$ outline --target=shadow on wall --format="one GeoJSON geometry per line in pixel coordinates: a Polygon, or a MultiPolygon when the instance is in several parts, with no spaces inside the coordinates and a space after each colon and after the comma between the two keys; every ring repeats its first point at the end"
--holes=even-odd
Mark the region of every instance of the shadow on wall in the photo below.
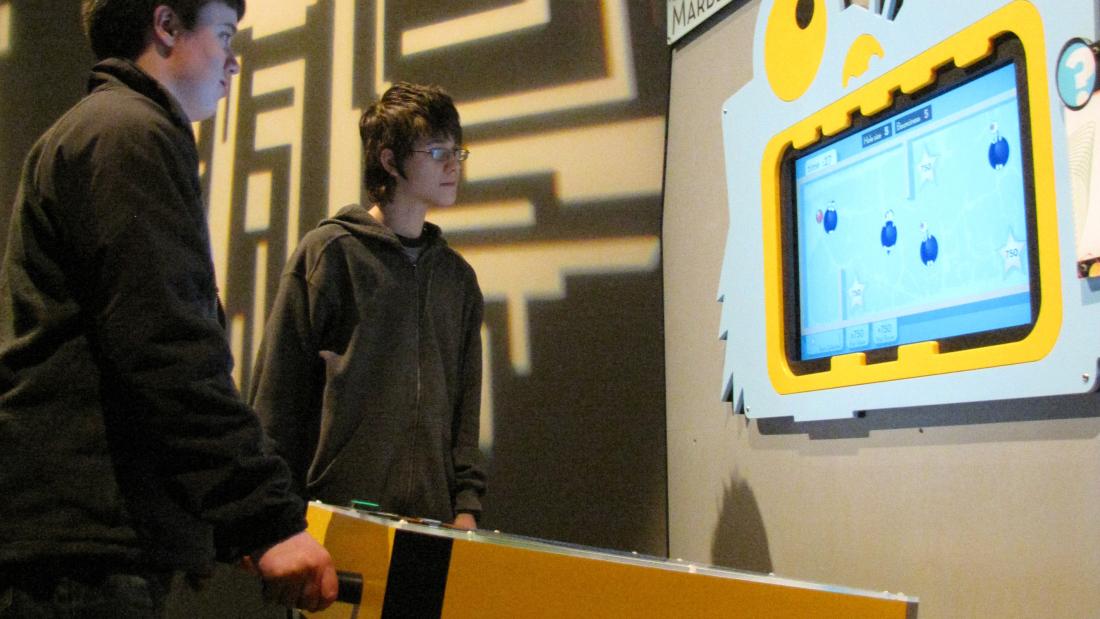
{"type": "Polygon", "coordinates": [[[762,517],[752,489],[735,471],[731,481],[726,485],[718,524],[713,536],[711,555],[713,565],[760,573],[771,573],[772,567],[766,533],[762,517]]]}
{"type": "MultiPolygon", "coordinates": [[[[866,438],[874,431],[886,430],[915,429],[921,432],[926,428],[938,427],[995,426],[990,424],[1060,420],[1100,420],[1100,404],[1097,393],[1089,393],[1071,395],[905,408],[859,412],[854,418],[807,422],[796,422],[790,417],[765,418],[756,421],[761,435],[778,435],[805,434],[813,440],[830,439],[866,438]]],[[[1070,438],[1094,438],[1100,429],[1095,423],[1079,424],[1039,425],[1024,433],[1023,439],[1045,438],[1059,440],[1070,438]]],[[[1001,433],[988,433],[976,436],[975,440],[1006,440],[1010,438],[1001,433]]]]}

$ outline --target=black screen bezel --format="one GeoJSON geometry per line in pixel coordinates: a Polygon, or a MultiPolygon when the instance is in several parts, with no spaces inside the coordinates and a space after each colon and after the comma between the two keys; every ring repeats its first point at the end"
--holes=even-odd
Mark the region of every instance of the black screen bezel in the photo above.
{"type": "MultiPolygon", "coordinates": [[[[1023,178],[1031,305],[1031,318],[1027,324],[952,336],[936,340],[942,353],[1024,340],[1035,327],[1041,305],[1039,258],[1029,95],[1023,44],[1014,34],[1006,33],[993,40],[991,53],[982,59],[965,67],[958,67],[950,63],[937,70],[936,77],[929,85],[911,94],[895,91],[891,105],[869,117],[853,111],[849,128],[835,135],[799,148],[787,147],[780,163],[780,223],[784,320],[784,346],[787,363],[794,375],[802,375],[830,371],[832,356],[804,360],[802,350],[796,193],[795,189],[795,161],[820,150],[891,117],[923,104],[938,96],[1010,64],[1015,66],[1023,178]]],[[[898,344],[864,350],[868,364],[897,360],[898,344]]]]}

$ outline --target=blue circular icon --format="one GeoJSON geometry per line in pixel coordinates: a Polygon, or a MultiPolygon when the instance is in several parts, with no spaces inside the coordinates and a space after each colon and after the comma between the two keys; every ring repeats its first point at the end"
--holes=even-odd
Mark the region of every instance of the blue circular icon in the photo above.
{"type": "Polygon", "coordinates": [[[1095,52],[1085,40],[1078,38],[1073,38],[1066,43],[1059,57],[1056,69],[1056,77],[1058,93],[1064,104],[1071,109],[1077,110],[1082,108],[1088,103],[1097,84],[1097,62],[1095,52]]]}

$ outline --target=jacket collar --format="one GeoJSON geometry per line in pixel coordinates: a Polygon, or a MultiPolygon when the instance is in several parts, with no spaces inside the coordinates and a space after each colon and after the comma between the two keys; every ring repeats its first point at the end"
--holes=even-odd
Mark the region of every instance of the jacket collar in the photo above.
{"type": "Polygon", "coordinates": [[[87,88],[89,93],[99,90],[115,87],[126,87],[150,99],[167,112],[175,123],[192,135],[191,124],[176,99],[155,79],[130,60],[119,58],[108,58],[99,62],[92,68],[92,72],[88,79],[87,88]]]}

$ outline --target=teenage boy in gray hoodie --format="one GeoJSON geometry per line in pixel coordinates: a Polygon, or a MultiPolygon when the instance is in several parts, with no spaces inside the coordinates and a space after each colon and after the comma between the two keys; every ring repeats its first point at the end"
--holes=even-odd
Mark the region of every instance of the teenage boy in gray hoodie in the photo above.
{"type": "Polygon", "coordinates": [[[356,499],[377,503],[381,511],[448,522],[463,528],[476,528],[486,478],[478,446],[481,380],[481,337],[483,299],[473,268],[443,240],[439,227],[425,221],[427,210],[455,203],[462,162],[466,157],[458,114],[451,98],[439,88],[398,82],[361,116],[360,127],[365,162],[364,183],[372,206],[349,205],[305,236],[284,269],[251,384],[251,400],[277,450],[291,465],[298,491],[305,497],[343,506],[356,499]]]}

